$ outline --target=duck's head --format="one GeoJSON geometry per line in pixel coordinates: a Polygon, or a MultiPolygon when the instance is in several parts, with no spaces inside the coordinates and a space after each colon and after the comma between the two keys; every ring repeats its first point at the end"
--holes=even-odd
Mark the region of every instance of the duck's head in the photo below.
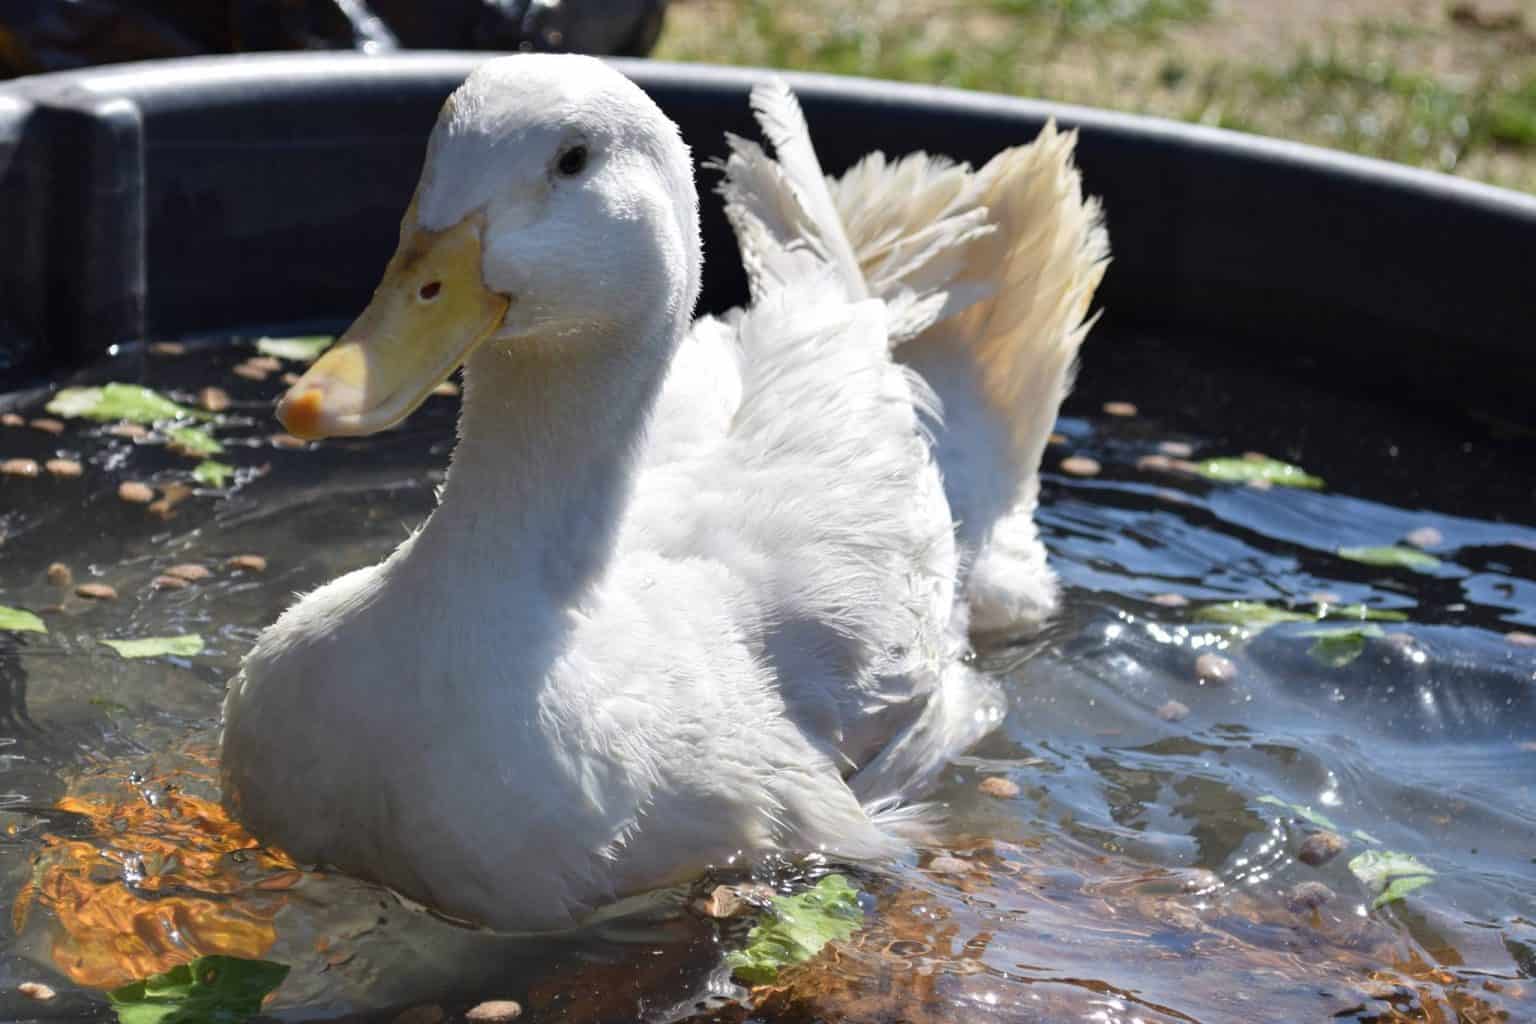
{"type": "Polygon", "coordinates": [[[689,154],[675,126],[638,87],[596,59],[568,55],[522,55],[492,60],[476,69],[444,106],[433,129],[420,182],[401,224],[399,245],[369,306],[336,344],[319,359],[279,402],[278,416],[288,430],[304,438],[373,433],[401,421],[479,346],[496,346],[542,358],[575,358],[598,347],[632,347],[639,358],[665,359],[664,345],[685,326],[697,294],[701,260],[696,197],[689,154]]]}

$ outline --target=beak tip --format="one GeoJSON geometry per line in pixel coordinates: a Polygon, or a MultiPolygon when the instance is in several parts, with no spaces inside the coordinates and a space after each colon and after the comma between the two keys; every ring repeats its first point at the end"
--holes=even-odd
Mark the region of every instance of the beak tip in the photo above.
{"type": "Polygon", "coordinates": [[[306,440],[315,440],[326,436],[321,424],[323,412],[323,390],[311,387],[300,391],[296,389],[288,392],[279,402],[276,412],[277,419],[289,433],[306,440]]]}

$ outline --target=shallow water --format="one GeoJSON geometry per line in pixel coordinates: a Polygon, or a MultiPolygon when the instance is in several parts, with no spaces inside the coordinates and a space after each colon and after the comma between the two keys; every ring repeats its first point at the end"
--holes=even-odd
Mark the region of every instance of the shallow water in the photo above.
{"type": "MultiPolygon", "coordinates": [[[[0,427],[0,458],[69,456],[86,464],[80,479],[0,477],[0,603],[46,612],[50,631],[0,650],[9,715],[0,733],[0,891],[17,928],[0,950],[0,1018],[111,1019],[100,990],[201,952],[227,951],[293,965],[272,1012],[291,1021],[364,1013],[389,1021],[399,1007],[431,1001],[455,1012],[482,998],[519,998],[533,1021],[727,1020],[986,1021],[1536,1020],[1536,648],[1517,641],[1536,630],[1536,547],[1529,440],[1478,417],[1450,418],[1339,390],[1319,368],[1241,369],[1234,354],[1189,354],[1101,332],[1049,453],[1041,524],[1066,588],[1066,609],[1042,638],[981,652],[1011,698],[1006,724],[948,771],[936,796],[951,805],[943,844],[885,869],[853,873],[865,893],[866,929],[749,999],[719,963],[749,925],[708,920],[684,908],[689,893],[664,893],[634,915],[559,942],[486,935],[439,920],[363,883],[299,870],[256,845],[217,813],[212,754],[223,683],[259,630],[299,591],[382,556],[427,512],[449,448],[456,400],[437,396],[403,428],[371,440],[277,447],[269,404],[283,384],[231,375],[250,347],[198,347],[183,355],[125,355],[92,379],[135,380],[189,399],[199,386],[217,384],[236,398],[218,434],[242,477],[233,491],[193,490],[162,516],[116,497],[120,481],[183,481],[193,461],[78,420],[57,436],[27,427],[0,427]],[[1350,663],[1334,667],[1314,656],[1306,622],[1249,634],[1197,621],[1196,606],[1235,598],[1312,611],[1320,601],[1404,612],[1407,622],[1380,622],[1350,663]],[[1197,458],[1258,449],[1328,478],[1323,492],[1224,485],[1136,463],[1168,440],[1191,445],[1197,458]],[[1370,849],[1409,853],[1437,872],[1429,885],[1377,910],[1347,863],[1370,849]],[[1374,568],[1338,557],[1339,546],[1389,544],[1424,526],[1440,531],[1436,569],[1374,568]],[[98,640],[193,633],[208,643],[198,657],[125,661],[98,640]],[[91,602],[45,580],[51,561],[118,590],[117,601],[91,602]],[[1319,868],[1295,857],[1322,815],[1347,845],[1319,868]],[[169,566],[191,561],[213,568],[212,578],[172,591],[151,582],[169,566]],[[1194,663],[1218,653],[1236,669],[1230,681],[1200,683],[1194,663]],[[1294,906],[1294,887],[1322,881],[1333,897],[1318,908],[1294,906]],[[47,980],[60,996],[41,1004],[15,994],[19,980],[47,980]],[[1103,472],[1083,478],[1057,470],[1066,454],[1091,455],[1103,472]],[[1011,780],[1018,795],[998,797],[977,789],[990,776],[1011,780]],[[244,552],[267,557],[262,573],[225,568],[244,552]],[[1135,417],[1104,414],[1104,399],[1135,401],[1135,417]]],[[[790,889],[828,866],[797,861],[736,868],[790,889]]]]}

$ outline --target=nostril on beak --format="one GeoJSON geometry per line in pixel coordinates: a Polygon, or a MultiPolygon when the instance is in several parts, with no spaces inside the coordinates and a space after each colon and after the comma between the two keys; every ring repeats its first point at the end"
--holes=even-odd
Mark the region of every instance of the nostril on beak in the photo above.
{"type": "Polygon", "coordinates": [[[435,280],[426,283],[421,286],[418,291],[419,298],[423,301],[430,301],[436,298],[440,292],[442,287],[440,281],[435,280]]]}

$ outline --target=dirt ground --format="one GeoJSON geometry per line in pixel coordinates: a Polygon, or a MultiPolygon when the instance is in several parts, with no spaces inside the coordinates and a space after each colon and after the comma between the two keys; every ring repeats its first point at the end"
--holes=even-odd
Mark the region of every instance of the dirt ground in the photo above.
{"type": "Polygon", "coordinates": [[[762,0],[674,0],[657,57],[800,68],[947,84],[1116,108],[1301,140],[1457,174],[1536,192],[1536,0],[925,0],[921,2],[805,0],[791,6],[762,0]]]}

